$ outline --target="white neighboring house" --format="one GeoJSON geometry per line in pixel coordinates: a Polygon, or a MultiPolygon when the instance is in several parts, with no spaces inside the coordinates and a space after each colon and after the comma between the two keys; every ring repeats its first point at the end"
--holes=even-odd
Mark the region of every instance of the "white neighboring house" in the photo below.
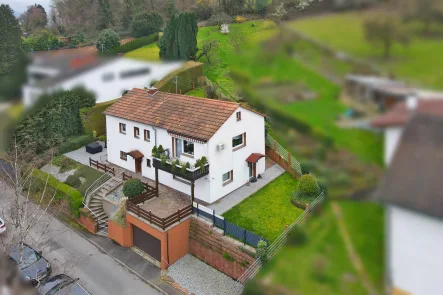
{"type": "Polygon", "coordinates": [[[386,204],[385,224],[386,232],[385,246],[386,260],[386,282],[392,289],[392,293],[398,295],[418,295],[441,294],[443,289],[443,282],[441,275],[443,268],[443,256],[441,250],[443,243],[443,188],[441,180],[443,173],[443,139],[442,135],[443,117],[432,114],[417,114],[407,124],[401,138],[400,143],[389,167],[375,195],[378,200],[386,204]]]}
{"type": "Polygon", "coordinates": [[[152,157],[152,148],[161,146],[168,151],[164,154],[183,163],[190,162],[192,173],[199,174],[199,168],[192,167],[203,156],[207,158],[209,165],[205,166],[205,175],[196,179],[188,179],[169,173],[160,167],[158,177],[160,183],[190,195],[192,182],[195,182],[195,197],[207,203],[212,203],[245,184],[253,177],[257,176],[265,171],[265,119],[263,115],[245,108],[236,103],[161,92],[153,88],[148,90],[140,89],[133,89],[105,111],[106,117],[108,162],[112,163],[151,179],[155,179],[155,168],[160,162],[152,157]]]}
{"type": "Polygon", "coordinates": [[[418,99],[414,96],[410,96],[405,102],[398,103],[388,112],[382,115],[371,122],[371,126],[384,130],[384,164],[388,167],[396,151],[403,132],[404,126],[415,113],[425,113],[443,115],[443,100],[439,99],[436,97],[432,99],[418,99]]]}
{"type": "Polygon", "coordinates": [[[117,98],[130,89],[148,87],[152,80],[160,80],[169,73],[181,67],[182,62],[166,63],[142,61],[121,57],[105,58],[94,55],[87,55],[77,56],[61,54],[57,56],[47,55],[39,55],[34,58],[33,63],[27,68],[28,78],[28,83],[22,87],[23,100],[25,107],[29,107],[33,105],[42,93],[50,93],[59,90],[68,90],[78,87],[83,87],[96,95],[96,103],[106,102],[117,98]]]}

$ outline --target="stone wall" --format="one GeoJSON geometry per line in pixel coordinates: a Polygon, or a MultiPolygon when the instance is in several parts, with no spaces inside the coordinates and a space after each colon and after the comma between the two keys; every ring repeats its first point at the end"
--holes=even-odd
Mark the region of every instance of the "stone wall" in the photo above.
{"type": "Polygon", "coordinates": [[[193,215],[191,219],[189,238],[189,253],[208,264],[234,279],[238,279],[248,267],[251,264],[255,261],[255,249],[231,238],[223,236],[223,231],[212,227],[212,223],[206,221],[193,215]]]}

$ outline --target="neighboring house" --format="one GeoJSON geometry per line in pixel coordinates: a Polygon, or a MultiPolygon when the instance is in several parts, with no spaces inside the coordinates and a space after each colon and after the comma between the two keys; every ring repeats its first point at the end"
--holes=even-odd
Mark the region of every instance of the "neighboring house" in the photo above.
{"type": "Polygon", "coordinates": [[[148,87],[151,82],[155,80],[159,80],[169,73],[181,67],[182,62],[168,63],[161,63],[142,61],[121,57],[105,58],[90,54],[86,55],[74,55],[70,54],[62,55],[40,55],[34,57],[33,63],[27,68],[28,78],[28,83],[22,87],[24,106],[27,107],[32,106],[42,93],[49,93],[59,90],[68,90],[77,87],[83,87],[92,92],[96,95],[96,102],[99,103],[115,99],[119,97],[127,91],[133,88],[139,88],[148,87]]]}
{"type": "Polygon", "coordinates": [[[386,204],[385,224],[386,230],[386,281],[392,289],[393,294],[404,295],[418,295],[441,294],[443,289],[443,281],[440,276],[443,268],[443,256],[441,252],[441,245],[443,245],[443,192],[441,179],[443,174],[443,117],[430,114],[416,114],[406,125],[397,150],[388,169],[375,194],[376,199],[386,204]]]}
{"type": "Polygon", "coordinates": [[[256,177],[265,171],[265,121],[263,115],[248,109],[236,103],[161,92],[153,88],[148,90],[140,89],[133,89],[105,111],[107,131],[107,153],[109,162],[152,179],[156,179],[155,172],[159,165],[154,168],[157,160],[152,157],[152,148],[161,145],[166,151],[164,155],[169,158],[178,159],[182,162],[189,162],[193,171],[197,169],[192,167],[203,156],[207,158],[209,164],[205,168],[206,176],[195,179],[185,179],[159,169],[158,181],[161,183],[189,195],[195,183],[195,197],[207,203],[212,203],[245,184],[249,181],[251,177],[256,177]]]}
{"type": "Polygon", "coordinates": [[[395,153],[405,125],[414,114],[419,113],[427,113],[441,115],[443,116],[443,100],[419,100],[414,97],[409,97],[406,102],[399,103],[393,107],[390,111],[382,115],[371,122],[372,127],[381,128],[384,132],[384,163],[388,167],[395,153]]]}

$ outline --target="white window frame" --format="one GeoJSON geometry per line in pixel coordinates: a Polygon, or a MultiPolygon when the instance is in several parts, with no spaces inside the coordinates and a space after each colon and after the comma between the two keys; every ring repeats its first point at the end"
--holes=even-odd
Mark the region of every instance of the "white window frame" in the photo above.
{"type": "Polygon", "coordinates": [[[245,133],[242,133],[242,134],[234,136],[231,141],[232,143],[232,148],[235,149],[241,147],[245,145],[245,133]],[[243,141],[239,144],[234,146],[233,143],[234,138],[238,137],[241,136],[242,140],[243,141]]]}
{"type": "Polygon", "coordinates": [[[119,130],[121,134],[126,134],[126,124],[124,123],[119,123],[119,130]]]}
{"type": "Polygon", "coordinates": [[[144,140],[149,142],[150,140],[150,130],[146,129],[144,129],[144,140]]]}

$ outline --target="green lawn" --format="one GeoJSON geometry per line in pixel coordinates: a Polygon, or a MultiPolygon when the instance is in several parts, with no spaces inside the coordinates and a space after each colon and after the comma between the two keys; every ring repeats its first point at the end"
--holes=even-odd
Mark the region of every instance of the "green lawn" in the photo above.
{"type": "Polygon", "coordinates": [[[292,205],[290,197],[297,188],[297,181],[289,173],[285,173],[277,178],[242,202],[223,214],[225,219],[258,235],[263,236],[271,242],[275,240],[284,230],[286,225],[290,224],[304,211],[292,205]]]}
{"type": "Polygon", "coordinates": [[[206,98],[206,93],[204,87],[199,87],[201,88],[197,88],[186,93],[186,95],[198,97],[206,98]]]}
{"type": "Polygon", "coordinates": [[[367,42],[364,36],[363,26],[365,19],[373,16],[373,12],[347,12],[349,13],[331,14],[320,17],[310,18],[305,18],[291,23],[290,25],[297,30],[301,31],[318,40],[338,50],[342,50],[356,57],[368,60],[374,62],[380,67],[388,72],[392,72],[400,77],[422,85],[436,88],[443,89],[443,72],[440,70],[443,66],[443,56],[439,53],[443,51],[443,38],[426,38],[417,34],[418,29],[416,24],[412,24],[407,27],[411,33],[412,41],[408,47],[404,48],[398,45],[394,46],[393,51],[393,57],[389,62],[381,59],[382,54],[381,49],[378,49],[367,42]]]}
{"type": "Polygon", "coordinates": [[[86,181],[80,185],[77,189],[83,194],[81,195],[85,195],[86,190],[99,178],[105,173],[102,173],[102,172],[88,166],[83,165],[79,165],[81,166],[75,171],[75,175],[78,177],[82,177],[86,179],[86,181]]]}
{"type": "Polygon", "coordinates": [[[137,49],[129,52],[124,55],[126,57],[150,61],[158,61],[160,60],[159,55],[159,49],[157,43],[158,42],[155,42],[137,49]]]}
{"type": "MultiPolygon", "coordinates": [[[[278,290],[290,290],[295,294],[314,295],[318,294],[339,295],[351,295],[368,294],[353,267],[340,234],[334,214],[328,204],[321,215],[313,217],[306,223],[306,229],[309,234],[307,244],[298,247],[286,246],[268,263],[258,275],[256,280],[267,286],[271,286],[278,290]]],[[[339,203],[344,213],[345,221],[352,239],[363,261],[364,266],[373,284],[381,292],[383,288],[381,277],[384,268],[382,259],[383,247],[383,229],[381,225],[383,218],[382,210],[377,205],[362,203],[339,203]],[[364,228],[360,227],[365,224],[364,228]]]]}

